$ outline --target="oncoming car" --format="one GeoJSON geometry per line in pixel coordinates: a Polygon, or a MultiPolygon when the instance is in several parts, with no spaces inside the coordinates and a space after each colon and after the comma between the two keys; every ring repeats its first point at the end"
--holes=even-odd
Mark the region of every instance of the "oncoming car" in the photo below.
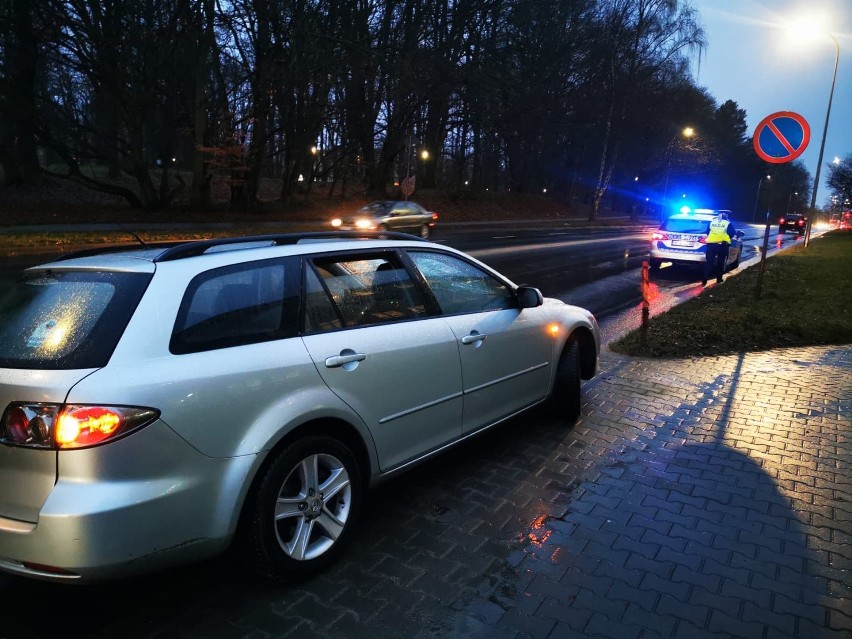
{"type": "Polygon", "coordinates": [[[428,239],[435,227],[438,217],[437,213],[428,211],[416,202],[383,200],[370,203],[362,207],[352,214],[332,219],[331,226],[340,230],[363,231],[397,231],[413,233],[424,239],[428,239]]]}
{"type": "MultiPolygon", "coordinates": [[[[687,210],[671,216],[652,234],[650,250],[650,267],[654,270],[658,270],[663,262],[670,262],[676,265],[704,266],[706,259],[706,241],[709,231],[710,222],[723,211],[706,209],[687,210]]],[[[743,232],[737,231],[731,242],[725,270],[738,268],[741,256],[743,232]]]]}
{"type": "Polygon", "coordinates": [[[593,314],[514,283],[464,253],[401,234],[371,235],[318,233],[209,240],[78,254],[30,269],[0,299],[0,570],[33,578],[80,583],[139,573],[215,555],[236,542],[252,565],[272,576],[310,575],[333,560],[351,534],[370,487],[539,403],[568,423],[580,413],[581,381],[596,375],[601,337],[593,314]]]}

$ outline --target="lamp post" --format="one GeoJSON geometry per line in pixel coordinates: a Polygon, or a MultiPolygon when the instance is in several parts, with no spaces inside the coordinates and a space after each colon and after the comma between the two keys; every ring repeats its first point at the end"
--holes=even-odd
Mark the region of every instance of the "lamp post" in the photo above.
{"type": "Polygon", "coordinates": [[[753,217],[753,223],[757,222],[756,221],[756,216],[759,203],[760,190],[764,180],[771,180],[771,175],[764,175],[760,180],[758,184],[756,199],[754,208],[753,217]]]}
{"type": "Polygon", "coordinates": [[[789,214],[791,209],[791,204],[792,198],[793,196],[797,196],[800,194],[797,192],[793,192],[788,199],[788,205],[786,210],[786,214],[789,214]]]}
{"type": "Polygon", "coordinates": [[[814,217],[817,194],[819,185],[820,175],[831,109],[838,68],[840,51],[838,41],[832,34],[825,32],[831,39],[835,46],[835,61],[831,86],[825,121],[819,153],[816,172],[806,227],[804,243],[806,248],[809,244],[812,222],[814,217]]]}

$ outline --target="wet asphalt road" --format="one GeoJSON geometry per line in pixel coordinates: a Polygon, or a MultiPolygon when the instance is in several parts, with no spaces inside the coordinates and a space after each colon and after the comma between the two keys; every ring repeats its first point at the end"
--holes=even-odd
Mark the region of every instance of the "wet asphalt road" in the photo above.
{"type": "MultiPolygon", "coordinates": [[[[440,228],[432,240],[467,252],[501,272],[518,284],[537,286],[545,295],[587,308],[600,318],[635,304],[641,300],[639,287],[642,261],[647,260],[649,253],[649,237],[653,227],[638,229],[595,229],[561,228],[552,224],[547,226],[519,224],[515,226],[488,227],[483,225],[473,230],[457,230],[448,227],[440,228]]],[[[701,273],[697,269],[678,267],[665,267],[652,278],[662,294],[674,294],[700,281],[701,273]]],[[[15,278],[22,268],[47,261],[62,254],[60,250],[0,256],[0,285],[15,278]]],[[[741,227],[746,233],[741,263],[747,264],[758,259],[763,237],[763,227],[756,226],[741,227]]],[[[770,233],[768,255],[803,240],[792,234],[778,235],[774,226],[770,233]]]]}

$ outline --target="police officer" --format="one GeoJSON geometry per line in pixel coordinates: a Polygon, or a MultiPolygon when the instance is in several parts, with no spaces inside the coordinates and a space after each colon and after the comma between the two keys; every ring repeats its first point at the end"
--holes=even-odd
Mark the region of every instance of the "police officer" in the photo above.
{"type": "Polygon", "coordinates": [[[706,259],[702,283],[705,287],[708,279],[715,275],[717,283],[721,283],[728,255],[729,248],[736,231],[726,212],[720,212],[718,216],[710,222],[709,231],[706,242],[706,259]]]}

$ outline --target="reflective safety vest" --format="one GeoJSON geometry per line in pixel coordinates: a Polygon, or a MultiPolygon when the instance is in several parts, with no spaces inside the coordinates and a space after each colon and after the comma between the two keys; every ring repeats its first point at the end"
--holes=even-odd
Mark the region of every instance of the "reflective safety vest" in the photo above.
{"type": "Polygon", "coordinates": [[[727,232],[730,221],[718,218],[710,222],[709,231],[706,241],[708,243],[731,243],[731,239],[727,232]]]}

